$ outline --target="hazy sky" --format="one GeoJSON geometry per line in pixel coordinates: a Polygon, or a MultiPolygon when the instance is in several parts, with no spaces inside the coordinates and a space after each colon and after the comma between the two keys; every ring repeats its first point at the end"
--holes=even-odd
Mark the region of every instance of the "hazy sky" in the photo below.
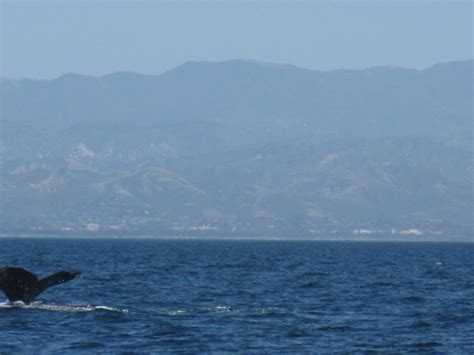
{"type": "Polygon", "coordinates": [[[1,0],[1,77],[53,78],[68,72],[99,75],[121,70],[158,74],[190,60],[204,60],[217,61],[240,58],[291,64],[312,69],[361,68],[377,65],[393,65],[415,68],[424,68],[437,62],[469,59],[473,57],[472,34],[473,3],[469,1],[308,1],[165,1],[17,1],[1,0]]]}

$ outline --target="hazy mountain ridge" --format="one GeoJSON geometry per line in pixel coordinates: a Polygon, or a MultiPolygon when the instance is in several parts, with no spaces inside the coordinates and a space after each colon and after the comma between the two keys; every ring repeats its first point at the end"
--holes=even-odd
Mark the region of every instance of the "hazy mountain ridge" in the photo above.
{"type": "Polygon", "coordinates": [[[98,78],[69,74],[51,81],[3,80],[1,84],[2,120],[2,222],[5,230],[30,230],[187,233],[214,231],[225,234],[322,236],[327,233],[346,234],[361,230],[384,233],[399,233],[406,230],[472,236],[473,191],[472,132],[472,61],[440,64],[422,71],[383,67],[357,71],[318,72],[284,65],[271,65],[242,60],[219,63],[191,62],[159,76],[149,76],[132,73],[115,73],[98,78]]]}

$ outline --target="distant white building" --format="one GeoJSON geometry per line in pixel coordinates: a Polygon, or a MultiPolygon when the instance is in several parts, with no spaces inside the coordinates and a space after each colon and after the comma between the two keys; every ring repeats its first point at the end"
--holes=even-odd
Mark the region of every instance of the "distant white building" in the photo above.
{"type": "Polygon", "coordinates": [[[87,224],[86,225],[86,230],[92,232],[94,232],[99,231],[100,227],[100,225],[96,223],[89,223],[87,224]]]}
{"type": "Polygon", "coordinates": [[[368,235],[373,234],[373,231],[372,230],[364,229],[356,229],[358,230],[353,230],[353,234],[358,235],[368,235]]]}
{"type": "Polygon", "coordinates": [[[403,235],[414,235],[419,236],[423,234],[419,229],[410,229],[406,230],[400,231],[400,234],[403,235]]]}

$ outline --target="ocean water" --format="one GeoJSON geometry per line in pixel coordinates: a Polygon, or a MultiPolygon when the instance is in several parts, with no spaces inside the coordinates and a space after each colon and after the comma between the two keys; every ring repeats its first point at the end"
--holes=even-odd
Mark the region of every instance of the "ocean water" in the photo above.
{"type": "Polygon", "coordinates": [[[25,267],[41,276],[63,269],[84,271],[83,278],[50,288],[31,305],[0,303],[0,352],[36,353],[41,352],[124,352],[131,353],[162,352],[255,352],[259,353],[292,352],[427,352],[472,353],[474,349],[474,244],[265,241],[119,240],[0,239],[0,264],[25,267]]]}

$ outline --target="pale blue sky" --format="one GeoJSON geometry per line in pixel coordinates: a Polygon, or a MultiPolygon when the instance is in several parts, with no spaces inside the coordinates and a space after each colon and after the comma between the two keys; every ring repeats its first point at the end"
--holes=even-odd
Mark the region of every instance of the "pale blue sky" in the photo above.
{"type": "Polygon", "coordinates": [[[159,1],[19,1],[1,0],[1,77],[53,78],[68,72],[98,75],[124,70],[152,74],[158,74],[190,60],[218,61],[241,58],[292,64],[306,68],[322,70],[345,68],[355,69],[378,65],[392,65],[414,68],[425,68],[437,62],[472,59],[472,28],[473,6],[472,1],[343,1],[213,1],[197,2],[177,1],[173,2],[159,1]]]}

